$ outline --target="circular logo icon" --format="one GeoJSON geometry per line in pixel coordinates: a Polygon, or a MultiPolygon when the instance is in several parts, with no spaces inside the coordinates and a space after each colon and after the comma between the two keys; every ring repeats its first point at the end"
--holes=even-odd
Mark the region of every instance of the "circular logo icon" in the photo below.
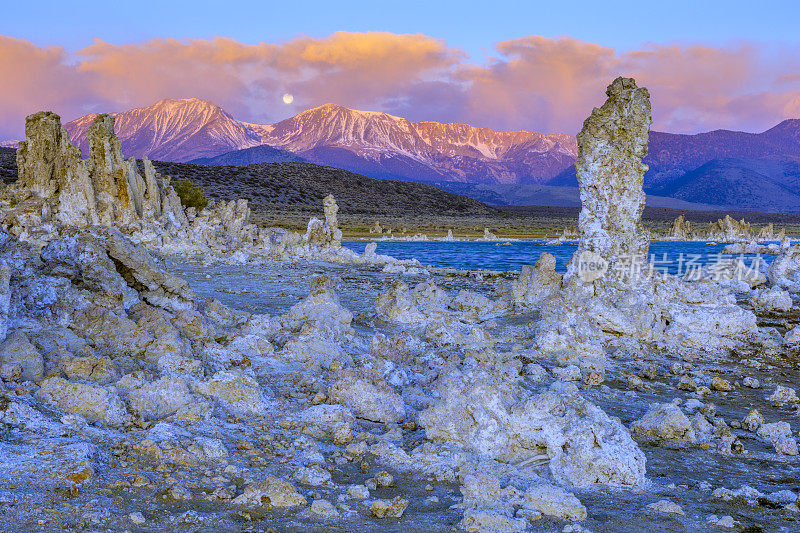
{"type": "Polygon", "coordinates": [[[579,254],[577,264],[577,273],[579,278],[585,282],[593,282],[603,277],[606,273],[608,269],[608,262],[598,254],[589,250],[585,250],[579,254]]]}

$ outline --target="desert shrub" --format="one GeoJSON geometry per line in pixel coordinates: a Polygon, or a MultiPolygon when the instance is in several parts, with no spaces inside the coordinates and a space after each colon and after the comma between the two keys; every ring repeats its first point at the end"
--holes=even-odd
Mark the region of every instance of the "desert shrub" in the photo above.
{"type": "Polygon", "coordinates": [[[193,181],[189,179],[181,179],[174,183],[173,186],[182,203],[186,207],[193,207],[198,209],[202,209],[208,205],[208,201],[202,188],[194,185],[193,181]]]}

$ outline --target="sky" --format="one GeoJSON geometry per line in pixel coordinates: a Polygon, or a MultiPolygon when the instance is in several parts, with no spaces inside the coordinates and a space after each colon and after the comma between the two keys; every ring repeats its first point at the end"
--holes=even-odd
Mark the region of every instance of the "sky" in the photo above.
{"type": "Polygon", "coordinates": [[[150,105],[160,99],[194,97],[211,100],[242,121],[271,123],[328,102],[366,110],[384,111],[418,121],[461,122],[494,129],[576,133],[593,107],[603,103],[605,87],[618,75],[633,76],[651,92],[655,130],[691,133],[721,128],[760,132],[787,118],[800,118],[800,2],[780,1],[631,2],[625,1],[526,2],[412,1],[155,2],[33,1],[6,4],[0,23],[0,139],[22,137],[25,116],[40,109],[54,110],[68,121],[90,112],[117,111],[150,105]],[[288,105],[281,97],[288,92],[294,97],[288,105]]]}

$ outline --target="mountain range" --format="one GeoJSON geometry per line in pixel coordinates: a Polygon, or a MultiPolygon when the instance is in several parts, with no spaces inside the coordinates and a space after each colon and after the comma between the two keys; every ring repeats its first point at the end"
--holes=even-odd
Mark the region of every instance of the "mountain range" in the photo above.
{"type": "MultiPolygon", "coordinates": [[[[545,134],[525,131],[503,132],[461,124],[412,121],[380,112],[359,111],[332,104],[309,109],[283,121],[266,125],[241,122],[211,102],[192,98],[163,100],[151,106],[114,114],[124,154],[166,161],[226,165],[243,165],[264,162],[308,162],[332,166],[372,177],[431,182],[442,188],[488,201],[487,190],[496,203],[545,204],[552,198],[561,198],[560,203],[578,201],[574,192],[559,192],[555,187],[577,187],[573,164],[578,154],[575,136],[563,133],[545,134]]],[[[800,212],[800,119],[788,119],[761,134],[722,130],[690,135],[651,131],[644,187],[647,194],[675,199],[690,207],[694,204],[729,209],[800,212]]],[[[64,125],[76,145],[86,152],[86,129],[96,115],[87,115],[64,125]]]]}
{"type": "MultiPolygon", "coordinates": [[[[470,183],[537,183],[552,179],[572,164],[577,154],[575,137],[564,134],[544,134],[521,131],[501,132],[459,124],[416,123],[384,113],[354,110],[332,104],[323,105],[274,124],[264,125],[239,122],[217,105],[197,99],[167,99],[148,107],[112,114],[116,119],[116,129],[125,155],[175,162],[198,162],[212,164],[233,164],[286,161],[288,151],[301,160],[341,168],[373,177],[423,181],[443,180],[470,183]],[[266,145],[284,152],[263,151],[254,160],[252,147],[266,145]]],[[[73,143],[87,154],[86,130],[97,114],[90,114],[65,124],[73,143]]]]}

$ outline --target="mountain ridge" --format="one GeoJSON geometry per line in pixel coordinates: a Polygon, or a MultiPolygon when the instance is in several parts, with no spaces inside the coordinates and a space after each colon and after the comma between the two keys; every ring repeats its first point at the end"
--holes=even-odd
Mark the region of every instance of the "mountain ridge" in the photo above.
{"type": "MultiPolygon", "coordinates": [[[[199,99],[166,99],[148,107],[114,114],[124,154],[167,161],[234,165],[295,160],[330,166],[376,178],[429,182],[518,186],[578,186],[573,166],[578,153],[575,137],[565,133],[545,134],[519,130],[506,133],[459,123],[415,122],[383,112],[354,110],[331,103],[306,110],[274,124],[257,124],[238,121],[220,107],[199,99]]],[[[800,189],[791,184],[780,185],[781,169],[800,156],[800,119],[788,119],[758,134],[723,129],[689,135],[651,131],[644,187],[647,194],[663,196],[668,190],[683,202],[716,205],[717,195],[749,209],[788,209],[800,212],[800,189]],[[784,163],[767,165],[776,176],[767,176],[748,167],[747,161],[763,160],[779,158],[784,163]],[[746,195],[739,199],[717,194],[711,187],[731,186],[735,182],[735,189],[746,195]],[[747,176],[780,196],[775,199],[759,192],[742,176],[747,176]],[[707,187],[689,187],[684,177],[703,180],[707,187]],[[698,169],[715,160],[728,160],[724,164],[698,169]],[[791,193],[782,197],[781,187],[791,193]]],[[[88,115],[65,124],[74,142],[85,151],[85,130],[96,115],[88,115]]],[[[529,187],[526,194],[504,193],[503,198],[531,198],[529,187]]],[[[475,194],[486,195],[474,186],[475,194]]]]}
{"type": "MultiPolygon", "coordinates": [[[[117,120],[116,129],[124,152],[131,156],[179,162],[215,157],[262,144],[289,151],[308,161],[336,166],[356,172],[366,171],[372,175],[420,181],[443,179],[497,183],[538,182],[551,178],[570,165],[577,155],[577,145],[573,136],[566,134],[545,134],[523,131],[499,132],[466,124],[426,122],[414,122],[382,112],[354,110],[330,103],[303,111],[294,116],[273,124],[263,125],[238,121],[217,105],[197,99],[166,99],[147,107],[112,114],[117,120]]],[[[74,144],[87,153],[86,132],[96,113],[68,122],[65,126],[74,144]]]]}
{"type": "MultiPolygon", "coordinates": [[[[259,135],[235,119],[220,107],[206,101],[195,98],[185,99],[164,99],[150,106],[117,113],[108,113],[116,119],[115,130],[120,140],[123,153],[130,157],[147,157],[160,160],[188,160],[219,155],[226,152],[254,146],[261,144],[259,135]]],[[[86,131],[98,113],[93,113],[69,122],[64,125],[73,143],[85,156],[88,152],[86,131]]]]}

